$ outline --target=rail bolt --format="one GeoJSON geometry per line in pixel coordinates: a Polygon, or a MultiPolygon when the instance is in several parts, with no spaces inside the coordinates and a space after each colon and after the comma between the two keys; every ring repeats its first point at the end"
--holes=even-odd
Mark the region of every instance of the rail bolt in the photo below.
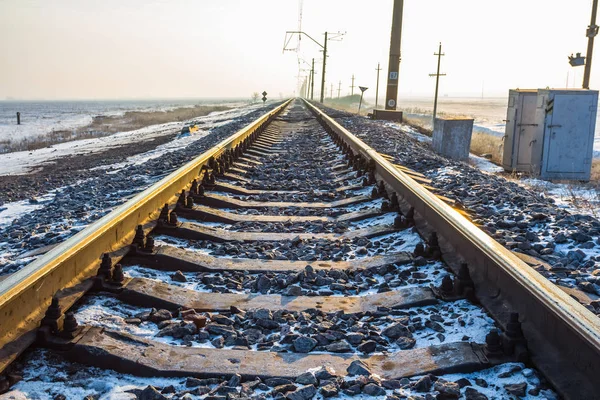
{"type": "Polygon", "coordinates": [[[108,253],[104,253],[102,257],[102,260],[100,266],[98,270],[97,276],[103,278],[107,279],[110,277],[112,266],[112,262],[111,258],[108,253]]]}
{"type": "Polygon", "coordinates": [[[502,343],[505,355],[512,355],[516,356],[517,360],[522,362],[527,360],[528,357],[525,338],[522,331],[521,324],[519,321],[519,313],[511,313],[506,327],[506,331],[502,334],[502,343]]]}
{"type": "Polygon", "coordinates": [[[58,321],[62,315],[62,311],[59,304],[59,300],[55,295],[52,299],[51,304],[47,310],[41,322],[41,326],[45,326],[49,328],[52,333],[58,332],[58,321]]]}
{"type": "Polygon", "coordinates": [[[426,249],[426,256],[427,256],[433,259],[440,259],[441,257],[441,249],[439,245],[438,237],[436,232],[432,232],[428,241],[428,245],[426,249]]]}
{"type": "MultiPolygon", "coordinates": [[[[124,278],[124,274],[122,266],[120,263],[117,263],[114,268],[112,276],[112,281],[119,284],[123,282],[125,277],[124,278]]],[[[149,242],[150,240],[152,238],[149,238],[149,242]]]]}
{"type": "Polygon", "coordinates": [[[153,237],[149,236],[148,236],[146,240],[146,243],[144,249],[148,252],[153,252],[155,243],[153,237]]]}
{"type": "Polygon", "coordinates": [[[415,224],[414,214],[415,212],[414,207],[410,207],[410,208],[407,214],[406,215],[406,219],[409,227],[410,226],[414,226],[415,224]]]}
{"type": "Polygon", "coordinates": [[[186,194],[185,190],[182,190],[179,196],[177,203],[178,205],[185,206],[186,202],[186,194]]]}
{"type": "Polygon", "coordinates": [[[495,357],[501,356],[503,354],[502,349],[502,342],[499,333],[497,329],[492,329],[486,336],[486,340],[485,351],[486,355],[490,356],[495,357]]]}
{"type": "Polygon", "coordinates": [[[63,326],[62,336],[72,339],[75,337],[79,326],[73,312],[69,312],[67,313],[66,313],[64,321],[63,326]]]}
{"type": "Polygon", "coordinates": [[[198,183],[196,179],[194,179],[191,184],[190,190],[190,194],[197,194],[198,188],[198,183]]]}
{"type": "Polygon", "coordinates": [[[382,181],[379,182],[378,189],[379,195],[387,199],[388,197],[386,189],[385,184],[382,179],[382,181]]]}
{"type": "Polygon", "coordinates": [[[474,289],[474,283],[470,277],[470,273],[468,268],[468,264],[462,263],[459,269],[458,275],[458,279],[456,284],[457,294],[462,295],[469,289],[474,289]]]}
{"type": "Polygon", "coordinates": [[[454,284],[452,278],[448,275],[447,275],[443,277],[442,282],[439,288],[442,293],[446,295],[450,295],[454,294],[454,284]]]}
{"type": "Polygon", "coordinates": [[[143,248],[145,243],[145,234],[142,225],[138,225],[136,231],[135,236],[133,240],[133,245],[137,245],[138,248],[143,248]]]}
{"type": "Polygon", "coordinates": [[[369,172],[368,180],[369,184],[375,184],[376,180],[375,174],[373,170],[369,172]]]}
{"type": "Polygon", "coordinates": [[[169,208],[168,204],[165,204],[161,210],[159,217],[159,221],[168,222],[169,214],[169,208]]]}
{"type": "Polygon", "coordinates": [[[424,255],[425,253],[425,248],[423,244],[424,243],[418,243],[415,247],[413,254],[414,257],[419,257],[424,255]]]}
{"type": "Polygon", "coordinates": [[[405,218],[405,217],[400,214],[399,214],[395,217],[394,222],[394,227],[397,229],[406,229],[408,226],[407,222],[405,218]]]}
{"type": "Polygon", "coordinates": [[[186,207],[190,209],[192,209],[194,205],[194,201],[192,196],[188,196],[186,199],[186,207]]]}
{"type": "Polygon", "coordinates": [[[399,208],[399,204],[398,197],[396,193],[397,192],[393,192],[390,199],[390,206],[394,211],[398,211],[399,208]]]}

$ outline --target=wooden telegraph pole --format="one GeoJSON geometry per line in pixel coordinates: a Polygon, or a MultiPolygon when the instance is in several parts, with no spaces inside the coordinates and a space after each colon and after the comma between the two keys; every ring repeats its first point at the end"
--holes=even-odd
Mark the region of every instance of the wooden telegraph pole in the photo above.
{"type": "Polygon", "coordinates": [[[433,121],[435,124],[435,121],[437,110],[438,93],[439,85],[439,77],[442,76],[446,76],[446,74],[440,74],[441,55],[442,56],[446,55],[442,52],[442,50],[441,43],[440,41],[438,53],[434,53],[434,55],[438,57],[437,72],[438,73],[433,74],[429,74],[430,77],[435,76],[436,78],[436,83],[434,100],[433,117],[433,121]]]}
{"type": "Polygon", "coordinates": [[[376,92],[376,96],[375,109],[377,109],[378,103],[378,98],[379,82],[379,78],[381,69],[380,67],[380,63],[378,63],[378,66],[376,70],[377,72],[376,92]]]}

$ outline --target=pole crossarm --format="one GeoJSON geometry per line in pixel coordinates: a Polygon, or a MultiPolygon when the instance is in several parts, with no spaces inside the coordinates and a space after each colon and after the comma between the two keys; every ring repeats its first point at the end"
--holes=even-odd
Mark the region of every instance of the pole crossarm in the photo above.
{"type": "MultiPolygon", "coordinates": [[[[322,48],[324,48],[324,46],[320,43],[316,41],[316,40],[306,33],[302,31],[286,31],[286,40],[288,34],[292,35],[297,34],[302,34],[306,36],[319,46],[322,48]]],[[[291,35],[289,40],[287,40],[285,47],[288,44],[291,39],[292,36],[291,35]]],[[[284,52],[286,49],[284,46],[284,52]]]]}

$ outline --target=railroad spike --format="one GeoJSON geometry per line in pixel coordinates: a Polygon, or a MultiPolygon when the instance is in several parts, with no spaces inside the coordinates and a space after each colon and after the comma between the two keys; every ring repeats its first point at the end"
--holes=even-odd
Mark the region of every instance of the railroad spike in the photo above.
{"type": "Polygon", "coordinates": [[[205,186],[203,185],[199,185],[198,190],[198,196],[204,196],[205,194],[205,186]]]}
{"type": "Polygon", "coordinates": [[[170,224],[174,225],[178,224],[178,220],[177,215],[175,211],[174,211],[170,213],[170,217],[169,222],[170,224]]]}

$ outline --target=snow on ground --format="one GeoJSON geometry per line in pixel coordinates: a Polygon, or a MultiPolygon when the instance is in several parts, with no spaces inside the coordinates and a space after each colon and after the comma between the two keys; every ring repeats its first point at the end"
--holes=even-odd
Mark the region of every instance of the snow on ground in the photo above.
{"type": "MultiPolygon", "coordinates": [[[[146,141],[177,131],[191,121],[173,122],[151,126],[132,131],[118,133],[103,137],[71,141],[36,150],[15,152],[0,155],[0,175],[15,175],[35,172],[45,164],[57,161],[65,157],[102,152],[118,147],[146,141]]],[[[187,137],[178,138],[174,144],[162,146],[162,149],[153,151],[148,159],[155,158],[166,152],[173,151],[179,148],[184,147],[206,135],[210,129],[226,124],[232,119],[240,116],[259,107],[257,106],[250,106],[219,112],[214,112],[204,117],[194,118],[193,121],[202,121],[200,134],[187,137]]],[[[133,156],[133,163],[140,163],[146,160],[143,155],[133,156]]]]}
{"type": "Polygon", "coordinates": [[[469,156],[469,164],[485,172],[492,173],[499,173],[504,171],[504,169],[485,158],[477,156],[471,153],[469,156]]]}
{"type": "Polygon", "coordinates": [[[2,228],[9,225],[16,219],[35,210],[43,208],[45,204],[51,201],[54,197],[56,191],[53,191],[39,198],[8,203],[0,206],[0,228],[2,228]]]}
{"type": "MultiPolygon", "coordinates": [[[[97,116],[117,117],[122,116],[127,112],[149,112],[170,111],[180,108],[191,108],[197,106],[207,106],[217,104],[214,100],[204,100],[187,99],[182,100],[137,100],[131,101],[127,100],[117,101],[14,101],[0,102],[0,145],[9,145],[29,141],[34,141],[47,135],[54,131],[69,131],[86,126],[93,122],[93,118],[97,116]],[[21,125],[16,125],[16,112],[21,112],[21,125]]],[[[239,102],[231,102],[225,103],[218,102],[222,106],[238,107],[243,104],[239,102]]]]}
{"type": "Polygon", "coordinates": [[[521,185],[544,193],[548,196],[554,199],[557,205],[572,212],[590,215],[597,218],[600,217],[600,189],[587,185],[570,182],[566,183],[555,183],[533,178],[526,178],[516,181],[521,185]]]}

